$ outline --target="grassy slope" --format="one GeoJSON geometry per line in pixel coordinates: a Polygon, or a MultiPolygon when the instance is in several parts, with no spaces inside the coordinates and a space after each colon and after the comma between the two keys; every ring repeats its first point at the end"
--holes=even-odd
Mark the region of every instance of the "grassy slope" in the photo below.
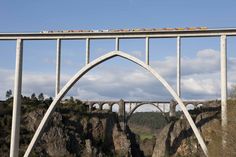
{"type": "Polygon", "coordinates": [[[167,123],[165,119],[161,114],[160,112],[135,112],[131,118],[130,117],[129,126],[130,128],[134,133],[139,135],[141,140],[143,140],[146,138],[151,139],[157,133],[160,128],[164,127],[167,123]]]}

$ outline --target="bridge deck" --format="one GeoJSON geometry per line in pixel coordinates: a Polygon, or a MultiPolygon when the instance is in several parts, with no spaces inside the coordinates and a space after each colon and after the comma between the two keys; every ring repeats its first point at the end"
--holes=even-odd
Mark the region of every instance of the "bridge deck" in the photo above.
{"type": "Polygon", "coordinates": [[[0,40],[15,40],[19,38],[21,39],[28,40],[45,40],[66,39],[84,39],[88,38],[95,39],[113,39],[118,37],[119,38],[140,38],[151,37],[149,38],[162,37],[171,38],[179,36],[182,37],[211,37],[224,35],[231,36],[236,36],[236,28],[222,28],[218,29],[214,29],[194,30],[170,30],[148,31],[142,31],[134,32],[136,31],[124,32],[70,32],[62,33],[64,32],[46,33],[39,33],[41,32],[35,33],[0,33],[0,40]]]}
{"type": "MultiPolygon", "coordinates": [[[[171,102],[169,101],[124,101],[124,103],[131,103],[129,104],[134,103],[138,104],[142,103],[144,104],[155,103],[164,104],[168,104],[171,102]]],[[[80,100],[85,103],[89,103],[93,104],[98,103],[107,104],[105,103],[110,104],[110,103],[113,104],[118,104],[119,102],[120,101],[115,101],[103,100],[105,101],[99,100],[86,101],[80,100]]],[[[197,101],[193,100],[185,100],[187,101],[182,101],[186,104],[198,104],[212,102],[216,100],[201,100],[203,101],[195,100],[197,101]]]]}
{"type": "MultiPolygon", "coordinates": [[[[123,101],[126,103],[168,103],[171,101],[123,101]]],[[[107,100],[103,101],[99,100],[98,101],[94,100],[90,101],[81,101],[83,102],[98,103],[119,103],[119,99],[118,101],[111,101],[107,100]]]]}

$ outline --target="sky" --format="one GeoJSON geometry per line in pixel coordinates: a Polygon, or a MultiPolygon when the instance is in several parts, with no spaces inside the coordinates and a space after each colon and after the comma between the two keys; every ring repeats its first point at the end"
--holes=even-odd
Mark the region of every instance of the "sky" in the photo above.
{"type": "MultiPolygon", "coordinates": [[[[236,13],[236,1],[232,0],[227,0],[223,1],[217,0],[200,0],[196,1],[190,0],[180,0],[176,1],[170,0],[121,0],[117,1],[113,0],[88,0],[84,1],[80,0],[61,1],[49,0],[33,1],[27,0],[19,1],[13,0],[9,1],[5,0],[0,0],[0,32],[39,32],[44,30],[103,29],[144,28],[188,27],[205,26],[209,28],[215,28],[236,27],[236,23],[235,19],[236,13]]],[[[73,96],[82,100],[117,100],[121,99],[128,100],[169,100],[172,98],[166,90],[155,78],[140,67],[126,60],[119,58],[114,58],[98,66],[90,71],[80,80],[76,84],[69,92],[66,97],[73,96]]],[[[219,38],[189,38],[187,39],[182,39],[182,56],[181,58],[182,64],[181,68],[182,72],[182,98],[188,100],[219,99],[220,95],[220,77],[219,38]]],[[[23,83],[22,94],[29,96],[33,93],[38,94],[42,92],[47,96],[54,96],[55,86],[55,71],[56,41],[24,41],[23,83]]],[[[176,39],[150,39],[150,65],[165,78],[172,87],[176,90],[176,39]]],[[[85,64],[85,41],[74,40],[72,41],[62,41],[62,60],[61,87],[85,64]]],[[[15,60],[15,49],[16,45],[15,41],[0,41],[0,99],[5,99],[6,90],[13,89],[15,60]]],[[[228,37],[227,41],[228,59],[228,83],[229,91],[232,84],[236,84],[236,37],[228,37]]],[[[120,50],[130,54],[144,61],[145,59],[145,40],[142,39],[120,40],[120,50]]],[[[97,41],[91,40],[91,59],[94,59],[115,49],[115,40],[101,40],[97,41]]]]}

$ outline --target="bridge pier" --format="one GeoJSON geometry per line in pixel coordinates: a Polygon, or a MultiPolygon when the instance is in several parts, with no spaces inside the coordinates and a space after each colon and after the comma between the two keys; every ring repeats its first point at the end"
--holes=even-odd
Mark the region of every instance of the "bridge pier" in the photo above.
{"type": "Polygon", "coordinates": [[[57,46],[56,61],[56,78],[55,93],[55,98],[56,96],[60,91],[60,81],[61,65],[61,40],[59,39],[57,39],[57,46]]]}
{"type": "Polygon", "coordinates": [[[227,37],[224,35],[222,35],[220,39],[221,41],[220,47],[221,51],[220,53],[221,63],[221,111],[222,125],[223,127],[227,126],[227,37]]]}
{"type": "Polygon", "coordinates": [[[103,106],[103,103],[100,103],[98,104],[99,106],[98,110],[101,111],[103,106]]]}
{"type": "Polygon", "coordinates": [[[109,106],[109,110],[108,108],[109,112],[112,112],[112,104],[108,104],[109,106]]]}
{"type": "Polygon", "coordinates": [[[170,107],[169,116],[171,119],[176,117],[176,105],[177,105],[175,101],[172,99],[170,102],[170,107]]]}
{"type": "Polygon", "coordinates": [[[91,113],[93,109],[93,104],[89,103],[88,106],[90,114],[91,113]]]}
{"type": "Polygon", "coordinates": [[[127,126],[126,121],[126,116],[125,107],[125,103],[123,99],[122,98],[119,102],[119,111],[118,116],[119,114],[119,120],[121,127],[121,128],[124,132],[126,129],[126,124],[127,126]]]}
{"type": "Polygon", "coordinates": [[[177,95],[181,97],[181,39],[179,35],[177,38],[177,69],[176,73],[177,71],[177,76],[176,81],[177,79],[177,86],[176,84],[177,88],[177,95]]]}
{"type": "Polygon", "coordinates": [[[21,106],[21,98],[22,80],[22,74],[23,56],[23,42],[21,39],[17,39],[16,44],[16,61],[14,87],[14,96],[13,103],[12,122],[11,136],[10,153],[10,157],[18,157],[19,155],[19,144],[20,128],[20,124],[21,106]]]}

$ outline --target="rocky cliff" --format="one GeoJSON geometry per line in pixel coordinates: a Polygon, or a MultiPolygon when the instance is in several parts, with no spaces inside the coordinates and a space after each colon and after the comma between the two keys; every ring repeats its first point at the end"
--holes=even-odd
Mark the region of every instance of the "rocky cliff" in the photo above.
{"type": "MultiPolygon", "coordinates": [[[[46,127],[45,132],[35,148],[32,154],[38,156],[82,156],[86,157],[105,156],[129,156],[131,153],[131,146],[130,142],[125,133],[121,131],[116,113],[102,113],[96,112],[89,114],[83,114],[73,113],[73,111],[63,111],[59,112],[55,111],[52,116],[52,119],[46,127]]],[[[25,133],[31,132],[33,133],[37,127],[45,111],[41,109],[33,111],[23,117],[23,124],[25,127],[25,133]]]]}
{"type": "MultiPolygon", "coordinates": [[[[193,156],[196,157],[200,157],[204,156],[203,152],[197,141],[197,140],[189,124],[186,119],[183,117],[182,118],[177,120],[170,123],[165,127],[162,130],[157,136],[156,144],[153,153],[152,157],[189,157],[193,156]]],[[[211,154],[213,150],[211,148],[214,144],[214,147],[217,143],[216,139],[214,139],[214,136],[218,134],[220,129],[221,124],[220,117],[220,110],[218,107],[216,110],[203,112],[195,114],[195,116],[193,113],[193,118],[204,139],[211,154]]]]}
{"type": "MultiPolygon", "coordinates": [[[[91,157],[105,157],[114,156],[127,157],[131,156],[136,157],[150,156],[155,157],[179,157],[204,156],[202,151],[193,132],[184,116],[174,120],[168,124],[152,139],[146,139],[142,141],[138,140],[137,136],[127,126],[127,131],[125,134],[121,129],[117,114],[115,113],[104,111],[95,111],[91,113],[82,112],[74,107],[68,106],[66,107],[59,107],[53,114],[41,138],[32,152],[30,156],[39,156],[43,157],[48,156],[53,156],[57,157],[61,156],[76,157],[74,156],[91,157]]],[[[222,151],[222,139],[223,135],[221,130],[220,107],[203,110],[195,110],[191,112],[191,114],[207,145],[210,155],[215,157],[220,156],[236,156],[236,147],[233,152],[230,146],[235,146],[236,140],[236,126],[235,120],[231,118],[229,122],[228,132],[226,132],[228,141],[224,151],[222,151]]],[[[20,142],[20,156],[22,156],[28,145],[47,108],[47,104],[40,104],[36,107],[32,107],[24,105],[22,107],[21,131],[20,142]]],[[[7,103],[0,103],[0,156],[5,157],[9,156],[11,121],[11,106],[7,103]]],[[[230,117],[235,117],[236,107],[234,104],[234,109],[229,109],[230,117]]],[[[30,101],[28,100],[22,103],[30,101]]]]}
{"type": "MultiPolygon", "coordinates": [[[[74,108],[76,107],[61,107],[56,109],[47,125],[43,134],[31,154],[31,156],[53,156],[57,157],[61,156],[76,157],[74,156],[95,157],[99,156],[103,157],[112,156],[131,156],[131,143],[126,134],[121,130],[117,115],[116,113],[95,111],[91,113],[79,112],[74,108]]],[[[35,106],[28,100],[23,99],[20,134],[20,156],[22,156],[28,145],[41,120],[46,111],[47,104],[39,104],[35,106]],[[29,103],[30,105],[26,105],[25,103],[29,103]]],[[[11,107],[8,102],[4,103],[1,103],[0,107],[0,151],[1,157],[8,157],[9,155],[11,123],[11,107]]]]}

